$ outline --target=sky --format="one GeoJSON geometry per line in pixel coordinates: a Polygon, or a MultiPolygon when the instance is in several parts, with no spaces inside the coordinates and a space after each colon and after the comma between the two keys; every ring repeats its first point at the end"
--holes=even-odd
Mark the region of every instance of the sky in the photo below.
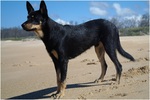
{"type": "MultiPolygon", "coordinates": [[[[94,0],[88,1],[79,1],[73,0],[75,1],[66,1],[60,0],[54,1],[56,0],[51,1],[47,1],[49,0],[45,1],[48,11],[48,16],[57,22],[63,24],[69,24],[71,21],[76,22],[79,24],[89,20],[101,18],[108,19],[110,19],[114,17],[125,18],[129,19],[134,18],[138,19],[141,18],[142,15],[149,12],[149,2],[146,0],[140,0],[136,1],[136,0],[133,1],[129,0],[120,1],[114,0],[116,1],[108,0],[104,1],[99,0],[95,1],[94,0]]],[[[26,1],[10,1],[2,0],[1,3],[1,27],[4,28],[17,27],[21,27],[20,25],[25,21],[27,20],[27,14],[26,5],[26,1]]],[[[35,10],[39,10],[40,1],[28,1],[31,3],[35,10]]]]}

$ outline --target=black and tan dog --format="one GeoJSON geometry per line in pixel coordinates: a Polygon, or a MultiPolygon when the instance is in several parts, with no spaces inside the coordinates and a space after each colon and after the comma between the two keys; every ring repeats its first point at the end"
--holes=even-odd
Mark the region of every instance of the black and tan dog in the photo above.
{"type": "Polygon", "coordinates": [[[117,74],[116,75],[116,80],[119,84],[122,70],[122,67],[116,56],[116,49],[123,56],[133,61],[134,61],[134,58],[129,54],[122,49],[119,38],[118,31],[115,25],[108,21],[103,19],[92,20],[82,24],[74,26],[72,25],[62,25],[57,23],[50,18],[48,16],[47,9],[44,1],[41,1],[39,10],[35,11],[34,10],[31,4],[27,1],[27,8],[28,14],[27,21],[22,24],[23,29],[27,31],[34,31],[38,37],[42,40],[46,47],[47,51],[52,59],[54,63],[56,71],[57,77],[57,84],[58,86],[56,94],[51,95],[54,98],[59,98],[63,96],[64,96],[64,92],[66,87],[66,79],[68,63],[69,59],[70,59],[74,58],[82,53],[94,45],[96,53],[101,64],[102,70],[102,72],[100,76],[96,81],[100,81],[99,80],[103,81],[103,79],[106,73],[107,67],[104,56],[105,52],[106,52],[115,65],[117,74]]]}

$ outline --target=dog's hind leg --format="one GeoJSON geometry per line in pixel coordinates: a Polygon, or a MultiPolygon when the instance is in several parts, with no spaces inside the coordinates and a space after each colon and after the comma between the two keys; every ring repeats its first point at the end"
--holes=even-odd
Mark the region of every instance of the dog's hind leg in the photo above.
{"type": "Polygon", "coordinates": [[[99,78],[95,80],[95,82],[99,82],[100,80],[103,81],[105,75],[107,70],[107,65],[105,59],[104,55],[105,57],[105,50],[103,44],[100,42],[99,44],[95,46],[95,51],[99,60],[101,64],[101,71],[102,69],[101,74],[99,78]]]}
{"type": "Polygon", "coordinates": [[[104,47],[106,52],[114,64],[116,68],[116,80],[118,83],[119,85],[121,76],[122,70],[122,66],[118,60],[116,53],[116,45],[112,43],[114,42],[110,40],[112,39],[108,40],[107,38],[108,41],[102,42],[104,43],[104,47]]]}

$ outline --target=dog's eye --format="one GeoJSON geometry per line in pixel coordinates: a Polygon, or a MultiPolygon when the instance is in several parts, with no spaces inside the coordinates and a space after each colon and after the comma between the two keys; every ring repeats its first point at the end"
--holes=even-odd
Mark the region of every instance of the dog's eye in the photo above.
{"type": "Polygon", "coordinates": [[[34,18],[33,14],[32,16],[27,16],[28,19],[34,19],[34,18]]]}
{"type": "Polygon", "coordinates": [[[34,15],[30,16],[33,18],[34,18],[34,15]]]}
{"type": "Polygon", "coordinates": [[[39,21],[40,24],[42,24],[42,21],[39,21]]]}

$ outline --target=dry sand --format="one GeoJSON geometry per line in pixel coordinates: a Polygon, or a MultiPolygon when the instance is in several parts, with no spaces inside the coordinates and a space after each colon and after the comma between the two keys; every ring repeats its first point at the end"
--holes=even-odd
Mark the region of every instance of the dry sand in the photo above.
{"type": "MultiPolygon", "coordinates": [[[[132,55],[136,60],[134,63],[124,58],[118,54],[119,61],[120,61],[123,67],[123,71],[121,79],[121,83],[118,85],[113,84],[112,78],[115,78],[115,72],[116,74],[115,68],[113,64],[106,54],[106,61],[108,65],[108,69],[105,78],[105,82],[98,83],[94,83],[94,80],[98,78],[101,72],[101,68],[93,47],[81,55],[74,59],[69,61],[67,80],[67,84],[66,95],[62,98],[65,99],[118,99],[116,98],[123,99],[148,99],[149,97],[149,56],[149,36],[136,36],[132,37],[121,37],[121,43],[123,48],[132,55]]],[[[56,75],[53,63],[47,53],[43,44],[41,40],[31,40],[27,41],[1,41],[2,47],[2,53],[1,58],[2,56],[1,69],[1,98],[5,99],[5,98],[40,99],[48,99],[52,93],[54,93],[56,89],[56,75]]]]}

